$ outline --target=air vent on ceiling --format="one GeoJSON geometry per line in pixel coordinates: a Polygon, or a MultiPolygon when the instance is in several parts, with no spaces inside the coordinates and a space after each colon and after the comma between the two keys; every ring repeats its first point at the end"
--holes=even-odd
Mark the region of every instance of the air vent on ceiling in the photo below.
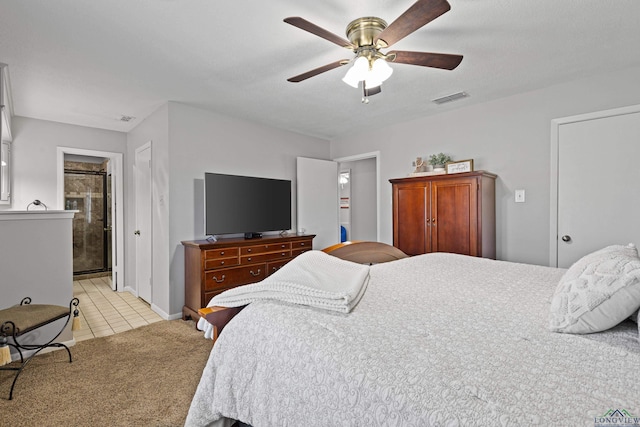
{"type": "Polygon", "coordinates": [[[125,122],[129,122],[135,119],[135,118],[136,117],[132,116],[121,115],[120,119],[118,120],[125,122]]]}
{"type": "Polygon", "coordinates": [[[449,95],[434,99],[431,101],[437,104],[443,104],[449,102],[455,101],[470,96],[465,92],[458,92],[449,95]]]}

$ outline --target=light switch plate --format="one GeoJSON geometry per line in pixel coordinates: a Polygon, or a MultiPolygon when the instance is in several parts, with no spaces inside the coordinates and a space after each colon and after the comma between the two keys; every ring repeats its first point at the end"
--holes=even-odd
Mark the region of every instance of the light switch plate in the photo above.
{"type": "Polygon", "coordinates": [[[519,189],[521,190],[515,190],[515,202],[518,203],[524,203],[525,201],[525,190],[523,189],[519,189]]]}

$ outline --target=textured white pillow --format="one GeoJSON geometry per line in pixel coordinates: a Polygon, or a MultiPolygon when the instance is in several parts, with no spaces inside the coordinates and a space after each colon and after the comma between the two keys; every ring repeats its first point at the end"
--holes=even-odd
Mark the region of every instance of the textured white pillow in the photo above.
{"type": "Polygon", "coordinates": [[[579,334],[597,332],[611,328],[627,318],[640,307],[640,260],[636,247],[631,244],[627,246],[618,245],[610,246],[585,256],[572,265],[560,281],[551,303],[550,329],[555,332],[574,333],[579,334]]]}

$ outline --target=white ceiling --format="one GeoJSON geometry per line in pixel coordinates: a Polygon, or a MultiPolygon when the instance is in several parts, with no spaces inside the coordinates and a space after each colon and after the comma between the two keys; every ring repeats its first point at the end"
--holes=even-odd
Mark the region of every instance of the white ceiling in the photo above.
{"type": "Polygon", "coordinates": [[[449,0],[452,10],[394,45],[393,49],[464,54],[464,58],[457,70],[449,71],[393,63],[394,73],[368,105],[361,104],[361,93],[340,81],[347,67],[335,69],[300,83],[287,83],[287,78],[340,59],[352,57],[351,52],[283,22],[284,17],[300,16],[342,37],[349,21],[362,16],[378,16],[390,23],[412,4],[413,0],[326,0],[215,1],[211,0],[0,0],[0,62],[8,64],[15,115],[127,132],[166,101],[176,101],[303,134],[329,139],[363,129],[404,121],[608,71],[640,65],[640,0],[449,0]],[[463,90],[471,97],[444,105],[433,104],[432,99],[463,90]],[[129,123],[119,121],[122,115],[137,117],[129,123]]]}

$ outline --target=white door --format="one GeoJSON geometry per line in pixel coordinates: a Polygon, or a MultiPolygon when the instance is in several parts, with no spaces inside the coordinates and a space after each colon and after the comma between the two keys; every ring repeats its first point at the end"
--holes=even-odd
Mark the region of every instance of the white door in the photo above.
{"type": "Polygon", "coordinates": [[[640,212],[640,173],[637,162],[640,157],[640,111],[628,113],[624,110],[613,115],[604,111],[602,117],[587,116],[587,119],[560,124],[558,128],[557,165],[557,266],[566,268],[584,255],[608,245],[634,243],[640,247],[640,228],[638,220],[640,212]]]}
{"type": "Polygon", "coordinates": [[[151,143],[148,143],[136,150],[134,170],[135,176],[135,209],[136,225],[134,233],[135,237],[135,249],[136,287],[139,297],[152,304],[152,208],[151,150],[151,143]]]}
{"type": "Polygon", "coordinates": [[[338,163],[331,161],[297,157],[297,228],[299,232],[303,228],[307,234],[316,234],[313,244],[314,249],[322,249],[340,242],[338,179],[338,163]]]}

